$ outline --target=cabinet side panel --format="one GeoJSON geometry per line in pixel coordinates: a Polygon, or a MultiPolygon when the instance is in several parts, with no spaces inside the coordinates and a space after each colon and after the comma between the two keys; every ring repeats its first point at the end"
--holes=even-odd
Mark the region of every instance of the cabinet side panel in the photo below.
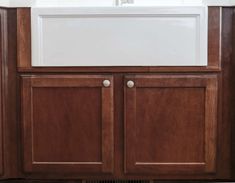
{"type": "Polygon", "coordinates": [[[4,59],[5,56],[4,51],[4,29],[4,19],[5,11],[1,9],[0,10],[0,83],[1,81],[0,88],[0,175],[4,174],[3,173],[3,141],[3,130],[2,132],[3,126],[3,118],[2,109],[3,111],[2,104],[2,86],[2,63],[4,59]]]}
{"type": "MultiPolygon", "coordinates": [[[[232,149],[231,153],[232,157],[231,156],[232,167],[231,171],[232,179],[235,180],[235,111],[234,113],[235,105],[235,12],[234,14],[235,9],[234,8],[228,11],[232,12],[231,11],[233,12],[232,29],[232,39],[229,40],[232,40],[232,59],[230,60],[231,64],[230,62],[231,66],[227,65],[223,68],[226,69],[223,71],[228,72],[228,70],[231,74],[230,75],[230,79],[224,78],[226,83],[227,87],[231,87],[231,98],[230,103],[231,101],[231,105],[230,109],[234,110],[230,112],[231,116],[232,114],[230,122],[233,124],[231,124],[232,134],[232,141],[231,145],[232,149]],[[232,71],[229,71],[230,70],[232,71]],[[229,82],[231,83],[228,83],[229,82]]],[[[229,37],[225,37],[228,39],[224,39],[228,41],[229,37]]],[[[226,52],[228,49],[223,50],[226,52]]],[[[229,51],[231,51],[230,48],[229,51]]],[[[230,29],[231,31],[231,26],[230,29]]],[[[229,54],[228,52],[227,54],[229,54]]],[[[230,15],[231,17],[231,14],[230,15]]],[[[231,57],[231,54],[230,55],[231,57]]],[[[226,96],[226,93],[225,94],[226,96]]]]}
{"type": "Polygon", "coordinates": [[[2,132],[1,138],[2,147],[1,145],[3,155],[1,156],[3,163],[4,167],[2,170],[3,174],[4,174],[2,178],[14,178],[19,177],[19,170],[18,147],[18,137],[17,125],[16,90],[16,84],[17,80],[16,71],[16,58],[17,54],[16,49],[16,9],[1,9],[0,12],[1,27],[0,42],[1,51],[0,55],[1,67],[1,107],[2,116],[1,114],[2,126],[2,132]]]}
{"type": "Polygon", "coordinates": [[[220,76],[221,81],[220,90],[220,94],[221,100],[219,100],[220,113],[219,117],[218,128],[218,158],[217,166],[218,172],[218,179],[227,179],[231,178],[231,158],[234,157],[234,153],[231,155],[231,126],[234,122],[234,91],[233,93],[235,84],[234,79],[234,75],[235,71],[234,62],[232,59],[233,50],[232,48],[233,20],[234,8],[228,8],[223,8],[222,15],[222,54],[221,56],[222,72],[220,76]]]}

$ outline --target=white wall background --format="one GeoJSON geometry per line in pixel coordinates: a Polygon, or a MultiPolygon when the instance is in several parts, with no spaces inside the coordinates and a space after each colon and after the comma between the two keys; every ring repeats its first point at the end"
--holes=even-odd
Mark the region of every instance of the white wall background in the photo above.
{"type": "MultiPolygon", "coordinates": [[[[114,6],[118,0],[0,0],[0,6],[13,7],[27,7],[54,6],[58,7],[63,6],[109,6],[114,6]]],[[[203,5],[217,6],[221,6],[219,5],[226,6],[235,6],[235,0],[132,0],[130,1],[134,1],[134,5],[141,6],[146,5],[144,6],[159,5],[200,5],[205,4],[203,5]]]]}
{"type": "MultiPolygon", "coordinates": [[[[208,5],[216,6],[219,5],[228,6],[235,5],[235,0],[132,0],[130,1],[134,1],[134,5],[140,6],[159,5],[203,5],[201,4],[208,5]]],[[[58,6],[64,6],[65,4],[69,6],[69,5],[74,6],[78,5],[79,6],[111,6],[115,5],[117,0],[32,0],[36,2],[36,6],[45,6],[50,4],[51,3],[55,4],[58,6]]],[[[18,0],[14,0],[16,1],[18,0]]],[[[22,0],[24,1],[26,0],[22,0]]],[[[27,0],[29,1],[31,0],[27,0]]]]}

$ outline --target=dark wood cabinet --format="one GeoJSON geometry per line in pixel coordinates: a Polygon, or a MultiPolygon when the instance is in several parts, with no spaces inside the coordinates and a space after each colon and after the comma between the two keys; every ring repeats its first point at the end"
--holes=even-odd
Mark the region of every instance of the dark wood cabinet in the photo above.
{"type": "Polygon", "coordinates": [[[77,173],[81,175],[89,173],[112,173],[114,165],[114,131],[118,130],[114,126],[114,89],[119,90],[123,88],[124,100],[124,118],[122,119],[124,135],[124,171],[127,175],[132,174],[157,175],[161,174],[180,175],[186,174],[191,175],[216,173],[216,163],[217,157],[216,144],[217,120],[218,80],[217,75],[212,74],[204,75],[158,75],[124,75],[124,87],[118,87],[110,75],[35,75],[21,77],[21,103],[23,147],[23,157],[24,171],[30,173],[77,173]]]}
{"type": "Polygon", "coordinates": [[[21,101],[22,105],[22,114],[23,152],[24,172],[53,172],[88,173],[113,173],[113,80],[112,76],[95,76],[97,75],[84,76],[68,75],[70,76],[56,75],[51,76],[23,76],[22,79],[21,101]]]}
{"type": "Polygon", "coordinates": [[[18,143],[19,135],[18,137],[19,130],[17,125],[19,121],[17,118],[17,114],[16,99],[19,95],[16,95],[16,84],[17,80],[16,67],[16,59],[17,55],[16,46],[16,31],[14,28],[16,25],[16,11],[12,9],[6,9],[0,7],[0,179],[17,178],[19,177],[18,148],[21,145],[18,143]]]}
{"type": "Polygon", "coordinates": [[[125,76],[125,83],[128,83],[125,87],[125,172],[139,174],[174,174],[215,173],[216,169],[216,143],[217,121],[217,98],[218,92],[217,75],[155,75],[151,76],[139,75],[125,76]]]}
{"type": "MultiPolygon", "coordinates": [[[[4,45],[2,44],[0,44],[0,176],[2,176],[3,172],[3,102],[2,98],[3,94],[3,81],[2,77],[3,73],[2,71],[3,71],[2,65],[3,67],[4,56],[5,56],[3,52],[4,52],[4,45]]],[[[3,39],[4,39],[2,35],[3,35],[3,23],[4,19],[5,11],[4,11],[0,9],[0,43],[3,43],[3,39]]]]}
{"type": "Polygon", "coordinates": [[[71,181],[90,180],[97,182],[105,180],[109,182],[119,180],[148,180],[170,180],[207,180],[232,181],[235,177],[235,117],[234,113],[235,103],[235,63],[234,8],[208,7],[208,65],[204,67],[156,67],[152,66],[136,67],[32,67],[30,9],[26,8],[0,8],[0,141],[0,179],[19,179],[23,182],[57,180],[71,181]]]}

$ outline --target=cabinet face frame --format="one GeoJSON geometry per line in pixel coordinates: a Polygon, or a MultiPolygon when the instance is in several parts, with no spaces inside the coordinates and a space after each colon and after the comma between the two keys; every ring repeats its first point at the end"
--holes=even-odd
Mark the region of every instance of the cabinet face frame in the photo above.
{"type": "Polygon", "coordinates": [[[209,7],[208,10],[208,66],[204,67],[155,67],[151,66],[137,67],[122,67],[120,66],[114,67],[63,67],[59,68],[55,67],[42,67],[36,68],[31,66],[31,34],[28,33],[31,32],[31,21],[30,8],[18,8],[17,11],[17,44],[18,42],[17,50],[18,54],[17,63],[17,68],[19,72],[36,72],[40,73],[53,72],[80,72],[84,73],[89,72],[107,72],[111,73],[116,72],[120,73],[137,72],[198,72],[215,72],[221,71],[221,19],[222,9],[219,7],[209,7]]]}
{"type": "Polygon", "coordinates": [[[130,174],[140,173],[147,174],[164,174],[168,173],[177,174],[195,174],[216,173],[216,165],[217,137],[216,139],[217,131],[217,109],[218,89],[217,76],[215,75],[169,75],[148,76],[142,75],[135,75],[131,76],[126,76],[124,82],[125,80],[125,85],[130,80],[134,81],[135,85],[133,88],[128,88],[126,85],[124,89],[125,91],[124,97],[125,105],[124,113],[125,139],[125,145],[124,149],[125,157],[125,173],[130,174]],[[179,163],[169,162],[139,162],[135,159],[135,155],[137,143],[137,139],[135,134],[136,126],[136,91],[140,88],[190,88],[205,88],[205,146],[204,144],[205,150],[204,154],[205,162],[200,163],[194,162],[179,163]]]}
{"type": "Polygon", "coordinates": [[[73,75],[68,76],[59,75],[55,75],[51,76],[21,76],[21,114],[23,149],[23,159],[24,171],[33,173],[38,172],[47,172],[57,173],[61,172],[74,173],[113,173],[113,155],[114,151],[113,146],[114,146],[113,141],[113,80],[112,76],[107,76],[103,75],[99,76],[95,75],[87,76],[88,75],[82,76],[73,75]],[[32,134],[33,128],[33,113],[32,109],[33,101],[32,94],[33,96],[33,88],[49,88],[57,87],[64,88],[70,87],[77,88],[81,87],[86,88],[100,88],[101,90],[102,114],[102,125],[101,129],[102,139],[102,161],[100,162],[34,162],[33,157],[33,132],[32,134]],[[103,81],[107,79],[112,83],[109,87],[103,87],[103,81]]]}

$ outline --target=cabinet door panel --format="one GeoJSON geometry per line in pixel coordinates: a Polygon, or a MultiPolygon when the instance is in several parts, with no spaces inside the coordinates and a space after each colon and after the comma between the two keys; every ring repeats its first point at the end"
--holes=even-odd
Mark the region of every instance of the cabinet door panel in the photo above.
{"type": "Polygon", "coordinates": [[[214,173],[216,165],[216,129],[217,107],[217,79],[215,75],[203,76],[180,76],[163,75],[159,76],[126,76],[125,83],[132,80],[136,85],[132,88],[125,87],[125,173],[132,173],[161,174],[169,173],[176,174],[185,173],[189,174],[193,173],[214,173]]]}
{"type": "Polygon", "coordinates": [[[96,173],[111,173],[113,168],[113,80],[111,76],[24,76],[22,79],[22,117],[23,133],[24,155],[24,168],[26,172],[61,172],[96,173]],[[103,87],[102,80],[110,80],[111,86],[107,87],[103,87]]]}

